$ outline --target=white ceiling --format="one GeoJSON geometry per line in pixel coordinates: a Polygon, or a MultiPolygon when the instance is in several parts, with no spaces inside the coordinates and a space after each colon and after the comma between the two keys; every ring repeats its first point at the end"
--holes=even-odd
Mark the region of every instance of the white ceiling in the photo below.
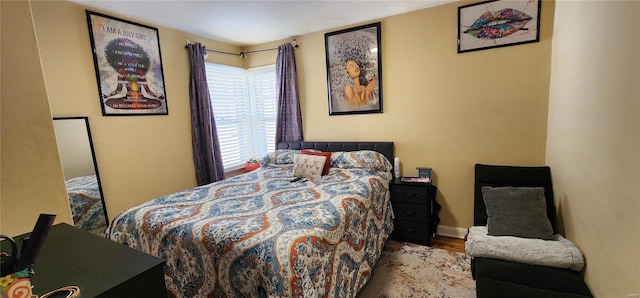
{"type": "Polygon", "coordinates": [[[113,0],[69,0],[106,12],[110,12],[141,21],[175,29],[222,42],[243,47],[274,41],[364,22],[378,20],[385,17],[453,2],[457,0],[373,0],[342,1],[334,0],[290,0],[286,1],[256,0],[251,1],[239,0],[201,0],[197,1],[187,0],[137,0],[133,1],[113,0]]]}

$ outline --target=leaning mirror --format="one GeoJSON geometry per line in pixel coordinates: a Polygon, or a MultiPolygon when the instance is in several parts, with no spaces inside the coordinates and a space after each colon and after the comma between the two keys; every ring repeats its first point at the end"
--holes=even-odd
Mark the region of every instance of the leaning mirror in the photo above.
{"type": "Polygon", "coordinates": [[[68,195],[75,227],[80,228],[98,233],[104,231],[108,222],[107,214],[96,161],[88,118],[84,117],[54,117],[53,121],[59,151],[68,195]]]}

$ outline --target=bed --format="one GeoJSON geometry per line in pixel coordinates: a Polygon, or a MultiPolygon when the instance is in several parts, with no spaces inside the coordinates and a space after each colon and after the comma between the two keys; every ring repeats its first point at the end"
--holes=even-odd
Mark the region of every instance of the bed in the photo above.
{"type": "Polygon", "coordinates": [[[101,226],[105,226],[106,224],[101,196],[96,175],[89,175],[66,179],[65,183],[68,194],[74,223],[76,227],[86,230],[90,230],[101,226]]]}
{"type": "Polygon", "coordinates": [[[389,199],[389,182],[392,178],[390,160],[393,156],[393,142],[286,142],[277,144],[277,150],[264,157],[262,166],[254,171],[213,183],[158,198],[124,211],[111,222],[108,232],[112,240],[165,259],[165,279],[169,297],[354,297],[368,279],[385,243],[393,229],[393,213],[389,199]],[[327,175],[292,182],[292,173],[299,164],[293,163],[302,148],[331,152],[331,166],[327,175]]]}

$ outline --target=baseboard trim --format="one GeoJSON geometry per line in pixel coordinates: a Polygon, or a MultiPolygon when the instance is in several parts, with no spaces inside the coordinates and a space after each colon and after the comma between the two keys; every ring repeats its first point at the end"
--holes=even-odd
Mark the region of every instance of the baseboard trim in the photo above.
{"type": "Polygon", "coordinates": [[[437,234],[443,236],[464,239],[467,233],[467,229],[465,228],[442,226],[439,225],[437,229],[437,234]]]}

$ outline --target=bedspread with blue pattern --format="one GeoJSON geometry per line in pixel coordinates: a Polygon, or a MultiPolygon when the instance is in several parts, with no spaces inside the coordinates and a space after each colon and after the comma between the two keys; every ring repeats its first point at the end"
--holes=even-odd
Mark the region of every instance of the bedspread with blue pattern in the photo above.
{"type": "Polygon", "coordinates": [[[166,260],[165,277],[169,297],[354,297],[368,279],[386,241],[393,228],[393,213],[389,199],[390,163],[383,155],[373,151],[337,152],[332,153],[330,174],[318,178],[291,182],[293,168],[293,156],[300,152],[295,150],[279,150],[265,157],[262,167],[257,170],[207,185],[161,197],[125,211],[112,221],[109,231],[111,239],[166,260]]]}
{"type": "Polygon", "coordinates": [[[102,200],[98,184],[96,175],[90,175],[67,179],[65,182],[75,226],[82,229],[89,230],[106,225],[106,220],[104,214],[102,200]]]}

